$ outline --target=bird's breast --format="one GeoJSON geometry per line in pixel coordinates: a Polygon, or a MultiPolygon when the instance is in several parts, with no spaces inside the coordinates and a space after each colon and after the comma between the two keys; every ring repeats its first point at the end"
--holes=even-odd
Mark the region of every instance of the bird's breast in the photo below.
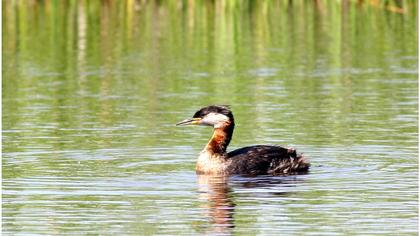
{"type": "Polygon", "coordinates": [[[226,168],[228,164],[224,156],[219,155],[204,151],[203,150],[197,160],[196,167],[196,172],[200,174],[222,174],[226,172],[226,168]]]}

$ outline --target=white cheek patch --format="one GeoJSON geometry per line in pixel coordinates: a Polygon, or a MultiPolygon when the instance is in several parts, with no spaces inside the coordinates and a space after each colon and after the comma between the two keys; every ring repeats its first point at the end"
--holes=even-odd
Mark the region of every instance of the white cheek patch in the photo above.
{"type": "Polygon", "coordinates": [[[222,114],[218,113],[210,113],[204,117],[203,118],[201,122],[202,124],[207,125],[213,126],[216,128],[223,123],[228,121],[229,119],[230,118],[222,114]]]}

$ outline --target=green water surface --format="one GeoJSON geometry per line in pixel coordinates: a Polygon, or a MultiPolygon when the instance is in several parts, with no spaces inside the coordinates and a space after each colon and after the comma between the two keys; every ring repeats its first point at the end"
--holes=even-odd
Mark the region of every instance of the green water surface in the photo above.
{"type": "Polygon", "coordinates": [[[349,1],[78,1],[3,1],[2,134],[2,229],[4,235],[201,235],[205,234],[234,235],[416,235],[418,231],[418,103],[417,1],[402,1],[402,13],[389,6],[349,1]],[[309,157],[313,165],[308,175],[277,177],[260,176],[256,178],[236,176],[229,179],[196,175],[194,170],[196,157],[211,135],[211,129],[204,127],[174,127],[176,122],[192,116],[198,108],[212,104],[231,104],[237,125],[229,150],[252,144],[274,144],[292,146],[309,157]]]}

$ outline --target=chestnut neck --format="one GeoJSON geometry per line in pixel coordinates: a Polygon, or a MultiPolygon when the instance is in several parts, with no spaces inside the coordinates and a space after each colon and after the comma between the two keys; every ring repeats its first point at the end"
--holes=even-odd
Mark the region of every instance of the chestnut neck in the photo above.
{"type": "Polygon", "coordinates": [[[219,126],[214,128],[214,131],[212,137],[208,143],[205,148],[206,151],[212,153],[210,154],[215,154],[222,155],[226,154],[227,147],[229,144],[231,140],[234,128],[235,125],[233,120],[231,120],[219,126]]]}

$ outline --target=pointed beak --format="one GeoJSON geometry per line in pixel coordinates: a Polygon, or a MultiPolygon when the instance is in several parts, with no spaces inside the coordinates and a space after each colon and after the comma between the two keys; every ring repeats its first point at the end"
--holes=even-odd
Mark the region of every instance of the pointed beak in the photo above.
{"type": "Polygon", "coordinates": [[[200,124],[201,118],[193,118],[189,119],[186,119],[176,124],[176,126],[187,125],[189,125],[200,124]]]}

